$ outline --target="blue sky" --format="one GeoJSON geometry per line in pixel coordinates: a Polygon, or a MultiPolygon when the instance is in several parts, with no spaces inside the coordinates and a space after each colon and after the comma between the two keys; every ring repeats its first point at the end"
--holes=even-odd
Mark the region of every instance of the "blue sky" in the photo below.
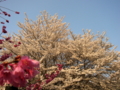
{"type": "MultiPolygon", "coordinates": [[[[13,14],[15,13],[7,10],[6,11],[11,14],[11,17],[3,17],[10,20],[10,23],[6,24],[8,32],[12,34],[13,32],[17,33],[19,32],[17,31],[21,29],[17,26],[17,22],[19,22],[24,23],[24,19],[25,17],[24,12],[26,12],[29,18],[33,20],[36,20],[38,15],[40,15],[40,12],[44,10],[46,10],[49,14],[53,15],[56,13],[57,13],[59,17],[65,16],[63,23],[64,22],[70,23],[70,24],[69,28],[76,34],[83,34],[82,29],[91,29],[94,34],[97,34],[97,31],[100,31],[101,34],[104,30],[106,33],[106,37],[108,37],[110,42],[116,46],[118,46],[116,50],[120,51],[120,11],[120,0],[7,0],[3,2],[0,2],[0,6],[3,6],[16,11],[19,11],[20,13],[19,15],[13,14]]],[[[1,21],[5,21],[1,18],[0,19],[1,21]]],[[[1,9],[4,10],[6,9],[1,9]]],[[[2,26],[1,24],[0,27],[2,26]]]]}

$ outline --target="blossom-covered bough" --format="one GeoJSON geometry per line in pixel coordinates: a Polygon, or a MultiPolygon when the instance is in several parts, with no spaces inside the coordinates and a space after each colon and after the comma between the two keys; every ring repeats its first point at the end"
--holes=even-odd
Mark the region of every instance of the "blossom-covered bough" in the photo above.
{"type": "MultiPolygon", "coordinates": [[[[29,90],[31,89],[35,90],[33,89],[51,90],[105,90],[119,90],[120,88],[120,84],[119,86],[120,80],[120,60],[120,52],[114,50],[115,48],[112,44],[107,41],[109,40],[105,37],[105,33],[104,33],[100,35],[99,33],[95,35],[89,30],[83,30],[84,34],[82,35],[76,35],[72,33],[73,32],[68,29],[68,24],[62,22],[63,18],[58,19],[58,15],[56,14],[52,16],[50,15],[45,11],[41,12],[43,14],[38,17],[37,21],[29,20],[27,16],[25,19],[25,23],[20,23],[19,21],[18,25],[21,29],[19,34],[12,35],[11,39],[7,41],[3,41],[1,45],[1,48],[7,48],[2,50],[1,49],[1,54],[6,53],[8,56],[11,52],[13,55],[13,57],[7,59],[10,61],[15,59],[16,55],[25,56],[29,56],[30,59],[39,61],[40,63],[40,67],[39,74],[38,74],[33,78],[27,81],[29,85],[25,87],[25,88],[29,90]],[[8,42],[12,40],[12,43],[8,42]],[[56,67],[56,63],[57,65],[59,67],[56,67]]],[[[2,37],[6,38],[6,35],[2,37]]],[[[10,35],[7,36],[10,37],[10,35]]]]}
{"type": "Polygon", "coordinates": [[[9,84],[15,87],[25,87],[27,83],[27,79],[31,79],[32,78],[39,73],[38,69],[39,67],[39,63],[38,61],[29,59],[29,57],[25,56],[21,57],[15,57],[18,58],[14,60],[14,63],[2,62],[4,63],[0,64],[0,85],[9,84]]]}
{"type": "MultiPolygon", "coordinates": [[[[0,22],[2,24],[3,24],[2,28],[2,33],[0,34],[0,38],[1,37],[5,39],[0,39],[0,47],[1,53],[0,62],[0,86],[5,86],[6,88],[6,90],[9,90],[10,88],[14,89],[15,88],[17,89],[23,87],[28,90],[40,90],[42,89],[42,85],[46,84],[50,82],[59,74],[61,69],[62,69],[62,65],[61,64],[57,64],[58,68],[58,69],[50,74],[45,74],[46,80],[44,80],[44,82],[40,80],[35,81],[37,82],[31,83],[28,81],[30,80],[36,76],[36,75],[40,73],[40,66],[39,64],[40,62],[36,60],[30,59],[29,56],[16,54],[15,52],[8,52],[10,53],[6,52],[5,53],[1,52],[5,50],[7,49],[5,48],[3,43],[6,42],[14,44],[13,47],[15,48],[21,45],[21,42],[20,41],[16,43],[13,41],[12,41],[10,36],[8,37],[1,36],[1,34],[3,33],[7,33],[6,27],[5,24],[4,26],[5,22],[0,22]]],[[[17,13],[15,14],[19,14],[19,12],[15,11],[12,10],[5,7],[0,6],[0,9],[1,13],[0,11],[1,16],[0,17],[6,21],[8,24],[9,22],[9,20],[6,20],[2,15],[10,17],[11,15],[5,11],[3,11],[3,9],[7,9],[8,10],[17,13]]],[[[5,0],[1,0],[0,2],[1,2],[5,0]]]]}
{"type": "Polygon", "coordinates": [[[44,82],[40,82],[38,81],[34,84],[28,84],[29,82],[27,80],[31,79],[36,76],[39,72],[39,62],[35,60],[31,60],[28,56],[22,56],[24,57],[18,56],[12,61],[10,62],[5,61],[4,63],[3,61],[1,65],[0,63],[0,84],[1,86],[5,84],[16,87],[26,87],[26,90],[40,90],[42,89],[41,85],[46,84],[53,80],[59,73],[59,69],[60,70],[62,69],[62,65],[58,64],[57,63],[58,69],[55,73],[50,74],[52,75],[47,74],[45,75],[47,79],[45,82],[44,84],[44,82]]]}

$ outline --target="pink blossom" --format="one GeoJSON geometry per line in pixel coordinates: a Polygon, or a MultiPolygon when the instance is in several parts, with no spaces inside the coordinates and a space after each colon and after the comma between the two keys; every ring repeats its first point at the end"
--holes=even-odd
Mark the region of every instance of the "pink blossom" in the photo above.
{"type": "Polygon", "coordinates": [[[49,76],[53,79],[58,75],[53,73],[49,76]]]}
{"type": "Polygon", "coordinates": [[[7,13],[7,12],[3,11],[3,13],[6,17],[7,13]]]}
{"type": "Polygon", "coordinates": [[[24,71],[21,67],[17,66],[14,70],[13,73],[12,73],[14,78],[13,79],[14,82],[11,82],[12,85],[16,87],[22,87],[26,86],[26,82],[27,83],[25,76],[24,78],[24,71]]]}
{"type": "Polygon", "coordinates": [[[29,78],[31,78],[38,74],[39,73],[37,69],[38,67],[39,69],[39,62],[35,60],[29,59],[29,57],[25,56],[23,56],[20,61],[19,60],[18,66],[22,67],[24,69],[25,73],[29,74],[29,78]]]}
{"type": "Polygon", "coordinates": [[[2,44],[4,40],[2,39],[0,39],[0,44],[2,44]]]}
{"type": "Polygon", "coordinates": [[[8,37],[4,39],[7,41],[11,39],[11,38],[12,37],[8,37]]]}
{"type": "Polygon", "coordinates": [[[4,85],[4,81],[2,77],[4,76],[1,75],[1,71],[3,70],[3,65],[0,65],[0,85],[4,85]]]}
{"type": "Polygon", "coordinates": [[[13,78],[12,77],[12,71],[10,69],[6,68],[2,65],[0,65],[0,85],[4,85],[4,83],[10,84],[13,78]]]}
{"type": "Polygon", "coordinates": [[[11,68],[11,70],[15,70],[15,69],[17,66],[17,64],[15,63],[10,63],[9,65],[11,68]]]}
{"type": "Polygon", "coordinates": [[[18,44],[21,44],[21,42],[18,42],[18,44]]]}
{"type": "Polygon", "coordinates": [[[14,47],[17,47],[17,45],[14,45],[14,47]]]}
{"type": "Polygon", "coordinates": [[[3,27],[2,31],[3,33],[7,33],[7,32],[3,27]]]}
{"type": "Polygon", "coordinates": [[[57,76],[59,73],[58,69],[56,72],[57,76]]]}
{"type": "Polygon", "coordinates": [[[11,55],[5,53],[5,54],[0,57],[0,61],[3,61],[10,57],[11,55]]]}
{"type": "Polygon", "coordinates": [[[49,74],[45,74],[45,77],[48,79],[50,75],[49,74]]]}
{"type": "Polygon", "coordinates": [[[47,74],[45,75],[47,79],[46,82],[47,83],[51,82],[58,74],[59,73],[55,74],[53,73],[55,72],[51,73],[51,75],[47,74]]]}
{"type": "Polygon", "coordinates": [[[11,43],[13,43],[13,41],[8,41],[11,43]]]}
{"type": "Polygon", "coordinates": [[[2,28],[2,32],[5,33],[7,33],[6,29],[5,31],[6,27],[7,26],[3,26],[2,28]]]}
{"type": "Polygon", "coordinates": [[[62,64],[58,64],[56,65],[60,68],[58,69],[61,70],[63,66],[62,64]]]}
{"type": "Polygon", "coordinates": [[[7,27],[5,26],[1,27],[5,29],[7,27]]]}
{"type": "Polygon", "coordinates": [[[46,80],[46,83],[48,83],[52,81],[53,79],[54,78],[50,78],[46,80]]]}
{"type": "Polygon", "coordinates": [[[19,58],[21,59],[17,62],[19,63],[12,63],[8,64],[10,63],[1,64],[0,67],[0,85],[4,85],[5,83],[7,84],[11,84],[12,86],[19,87],[25,87],[27,83],[27,79],[31,79],[32,78],[37,74],[39,73],[37,69],[38,67],[39,69],[39,62],[35,60],[29,59],[29,57],[25,56],[19,58]]]}

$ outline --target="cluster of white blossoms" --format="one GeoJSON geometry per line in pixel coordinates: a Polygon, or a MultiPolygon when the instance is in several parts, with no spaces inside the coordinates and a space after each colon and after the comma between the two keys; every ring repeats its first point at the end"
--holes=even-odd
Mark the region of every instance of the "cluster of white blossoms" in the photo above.
{"type": "MultiPolygon", "coordinates": [[[[20,56],[26,55],[30,57],[32,59],[38,60],[40,63],[40,74],[33,79],[38,79],[39,77],[42,81],[43,80],[45,79],[44,74],[49,73],[54,71],[55,69],[56,64],[62,64],[63,68],[58,76],[53,80],[49,83],[43,86],[43,90],[96,90],[115,90],[120,89],[119,82],[120,84],[120,71],[119,73],[120,67],[120,53],[114,50],[114,47],[112,51],[113,44],[109,43],[107,38],[106,38],[104,33],[100,35],[99,33],[95,35],[91,34],[91,30],[83,30],[84,34],[82,35],[76,35],[72,33],[73,32],[68,29],[68,24],[62,22],[63,18],[58,19],[58,15],[56,14],[52,16],[50,15],[45,11],[43,11],[41,16],[38,17],[37,21],[33,21],[27,18],[29,17],[25,17],[25,23],[21,24],[19,21],[18,25],[21,29],[19,34],[12,35],[12,40],[16,42],[20,41],[22,44],[18,47],[14,48],[12,44],[13,43],[4,42],[3,47],[7,48],[6,49],[0,52],[2,53],[7,52],[5,53],[10,53],[10,52],[17,55],[22,55],[20,56]]],[[[31,81],[32,82],[35,80],[31,81]]]]}

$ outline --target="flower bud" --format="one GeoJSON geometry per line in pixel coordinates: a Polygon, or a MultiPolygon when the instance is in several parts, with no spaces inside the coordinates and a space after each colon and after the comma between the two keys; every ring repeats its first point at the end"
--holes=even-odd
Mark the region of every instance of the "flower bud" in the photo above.
{"type": "Polygon", "coordinates": [[[16,11],[16,12],[14,13],[19,14],[21,13],[16,11]]]}
{"type": "Polygon", "coordinates": [[[3,11],[3,13],[5,16],[8,15],[7,12],[3,11]]]}
{"type": "Polygon", "coordinates": [[[7,23],[9,23],[9,20],[6,20],[7,23]]]}
{"type": "Polygon", "coordinates": [[[3,22],[1,22],[1,24],[6,24],[3,22]]]}
{"type": "Polygon", "coordinates": [[[7,33],[7,32],[3,27],[2,31],[3,33],[7,33]]]}

